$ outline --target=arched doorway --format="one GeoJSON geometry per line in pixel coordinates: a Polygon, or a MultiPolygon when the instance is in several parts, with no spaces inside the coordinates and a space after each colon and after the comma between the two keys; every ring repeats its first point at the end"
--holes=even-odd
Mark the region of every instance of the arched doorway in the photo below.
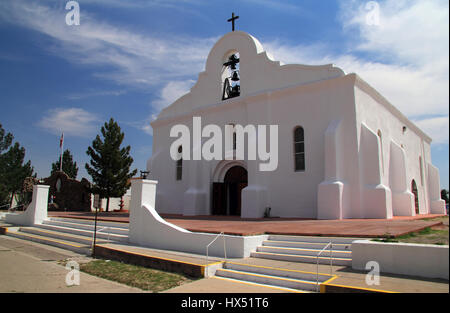
{"type": "Polygon", "coordinates": [[[217,182],[213,183],[213,200],[212,215],[230,215],[241,216],[241,206],[242,202],[241,197],[242,191],[248,184],[248,176],[247,171],[243,166],[236,165],[229,168],[225,174],[222,182],[217,182]]]}
{"type": "Polygon", "coordinates": [[[415,180],[413,179],[411,183],[411,191],[413,194],[414,195],[415,211],[416,214],[419,214],[419,199],[417,186],[415,180]]]}

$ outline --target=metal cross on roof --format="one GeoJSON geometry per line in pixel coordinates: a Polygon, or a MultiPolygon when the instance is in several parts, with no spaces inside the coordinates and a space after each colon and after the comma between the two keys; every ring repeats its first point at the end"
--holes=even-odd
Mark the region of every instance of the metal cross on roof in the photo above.
{"type": "Polygon", "coordinates": [[[231,22],[232,22],[232,31],[236,30],[235,29],[235,20],[239,18],[239,16],[235,16],[233,11],[232,16],[231,18],[226,21],[231,22]]]}

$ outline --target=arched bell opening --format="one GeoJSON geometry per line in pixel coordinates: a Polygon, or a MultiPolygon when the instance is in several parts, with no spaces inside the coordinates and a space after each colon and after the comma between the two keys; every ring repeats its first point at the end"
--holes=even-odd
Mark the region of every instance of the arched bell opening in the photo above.
{"type": "Polygon", "coordinates": [[[241,89],[240,78],[240,57],[239,52],[233,50],[226,54],[222,67],[222,75],[221,79],[222,83],[222,100],[224,100],[240,96],[241,89]]]}

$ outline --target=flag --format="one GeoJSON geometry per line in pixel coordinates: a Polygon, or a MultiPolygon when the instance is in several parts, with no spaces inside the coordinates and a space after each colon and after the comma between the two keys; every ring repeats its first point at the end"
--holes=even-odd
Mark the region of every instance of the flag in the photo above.
{"type": "Polygon", "coordinates": [[[62,133],[60,140],[60,148],[62,148],[64,139],[64,134],[62,133]]]}

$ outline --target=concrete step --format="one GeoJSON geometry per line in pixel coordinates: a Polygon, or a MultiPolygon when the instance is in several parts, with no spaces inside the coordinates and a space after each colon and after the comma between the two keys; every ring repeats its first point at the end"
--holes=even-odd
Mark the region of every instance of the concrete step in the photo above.
{"type": "MultiPolygon", "coordinates": [[[[317,263],[317,257],[315,256],[300,255],[280,253],[261,252],[255,251],[257,252],[251,252],[251,257],[270,259],[294,262],[313,263],[317,263]]],[[[352,262],[352,258],[337,258],[333,257],[332,264],[335,265],[351,266],[352,262]]],[[[318,257],[319,264],[330,264],[330,257],[318,257]]]]}
{"type": "MultiPolygon", "coordinates": [[[[293,248],[285,247],[263,246],[257,247],[257,252],[268,252],[280,254],[291,254],[296,255],[313,256],[317,256],[320,251],[322,250],[316,249],[293,248]]],[[[337,251],[335,250],[331,251],[327,249],[327,250],[322,251],[321,256],[324,257],[330,257],[330,256],[338,258],[351,258],[351,251],[337,251]]]]}
{"type": "Polygon", "coordinates": [[[361,239],[359,238],[334,237],[329,237],[307,236],[298,236],[278,235],[269,235],[269,236],[268,240],[279,241],[299,242],[316,243],[329,243],[330,241],[335,244],[350,244],[355,240],[361,239]]]}
{"type": "MultiPolygon", "coordinates": [[[[264,246],[283,247],[292,248],[317,249],[320,250],[324,248],[328,243],[308,242],[297,242],[285,241],[267,240],[262,243],[263,247],[264,246]]],[[[351,251],[351,244],[339,244],[333,243],[333,251],[351,251]]]]}
{"type": "Polygon", "coordinates": [[[264,287],[272,288],[286,292],[303,293],[310,293],[310,291],[306,291],[289,288],[282,287],[265,284],[244,281],[237,279],[226,277],[215,276],[212,278],[223,280],[239,283],[242,283],[254,285],[264,287]]]}
{"type": "MultiPolygon", "coordinates": [[[[81,224],[94,225],[94,221],[92,220],[84,219],[70,218],[54,217],[50,217],[49,220],[58,222],[68,222],[77,224],[81,224]]],[[[102,221],[98,220],[97,222],[97,226],[118,228],[129,229],[129,224],[127,223],[114,222],[106,221],[102,221]]]]}
{"type": "MultiPolygon", "coordinates": [[[[94,224],[78,223],[71,222],[65,221],[46,220],[41,224],[46,225],[60,226],[64,227],[76,229],[87,230],[93,231],[94,229],[94,224]]],[[[124,228],[105,226],[101,226],[97,225],[97,230],[100,230],[101,228],[108,227],[108,229],[103,231],[105,232],[114,233],[112,234],[128,235],[128,228],[124,228]]]]}
{"type": "Polygon", "coordinates": [[[316,291],[319,290],[316,282],[304,280],[281,277],[264,274],[254,273],[250,272],[227,269],[218,269],[215,275],[221,277],[225,277],[247,282],[251,282],[265,285],[274,286],[284,288],[288,288],[296,290],[316,291]]]}
{"type": "Polygon", "coordinates": [[[330,279],[334,277],[333,275],[321,273],[316,273],[294,270],[264,266],[231,262],[226,262],[223,264],[223,268],[232,270],[250,272],[250,273],[261,274],[280,277],[295,279],[310,281],[321,283],[330,279]]]}
{"type": "Polygon", "coordinates": [[[8,228],[7,236],[9,236],[22,239],[40,243],[61,248],[64,249],[76,252],[81,254],[90,255],[90,245],[84,245],[80,243],[66,240],[62,240],[40,235],[33,234],[29,233],[25,233],[21,231],[12,231],[8,228]]]}
{"type": "MultiPolygon", "coordinates": [[[[84,236],[88,238],[93,238],[93,230],[80,229],[62,226],[53,225],[49,224],[41,224],[39,225],[35,225],[36,228],[44,229],[49,230],[71,234],[77,235],[84,236]]],[[[105,239],[110,241],[114,241],[118,242],[127,243],[129,239],[128,235],[109,233],[107,229],[101,231],[102,227],[97,227],[97,238],[101,239],[105,239]]]]}
{"type": "MultiPolygon", "coordinates": [[[[93,236],[87,236],[77,235],[69,233],[52,230],[48,230],[40,228],[34,227],[21,227],[20,230],[21,232],[31,234],[43,236],[65,241],[77,242],[78,243],[89,246],[92,245],[93,240],[93,236]]],[[[113,241],[104,240],[106,239],[97,238],[96,241],[97,244],[107,243],[111,243],[113,241]]]]}

